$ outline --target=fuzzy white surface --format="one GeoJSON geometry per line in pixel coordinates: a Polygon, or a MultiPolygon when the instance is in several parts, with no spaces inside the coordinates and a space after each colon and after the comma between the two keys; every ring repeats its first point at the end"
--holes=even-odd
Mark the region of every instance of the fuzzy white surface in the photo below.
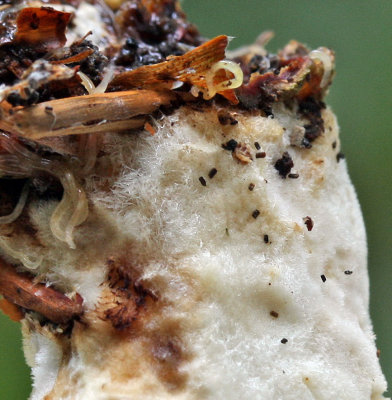
{"type": "Polygon", "coordinates": [[[24,347],[26,359],[32,369],[33,387],[33,391],[30,397],[30,400],[42,400],[50,392],[55,384],[61,361],[63,356],[61,347],[56,342],[53,336],[50,338],[37,332],[33,332],[28,338],[25,335],[24,342],[24,347]]]}
{"type": "MultiPolygon", "coordinates": [[[[103,190],[94,175],[84,184],[96,212],[94,224],[78,228],[76,243],[81,250],[64,250],[55,267],[44,266],[52,281],[65,281],[87,298],[90,306],[99,303],[99,269],[104,270],[104,256],[93,257],[93,250],[106,243],[106,253],[124,243],[132,243],[132,254],[143,267],[143,277],[169,305],[150,323],[172,319],[179,321],[182,329],[180,340],[191,357],[179,367],[188,375],[186,386],[176,392],[161,384],[146,360],[135,358],[135,365],[144,373],[126,382],[116,383],[113,377],[126,367],[122,357],[132,359],[142,344],[124,345],[121,357],[111,354],[99,337],[92,337],[83,354],[72,354],[67,367],[77,377],[67,395],[51,399],[187,399],[354,400],[380,400],[387,386],[379,366],[368,309],[368,288],[366,239],[361,213],[344,161],[337,162],[332,143],[339,138],[335,119],[329,110],[324,112],[326,133],[315,141],[312,149],[301,149],[290,146],[289,120],[295,118],[293,112],[277,107],[274,119],[253,115],[237,115],[238,125],[225,127],[218,123],[215,110],[199,113],[183,109],[159,122],[155,137],[148,134],[112,135],[105,145],[110,151],[112,164],[121,167],[119,174],[109,179],[110,190],[103,190]],[[232,138],[249,146],[254,160],[248,165],[241,164],[220,146],[232,138]],[[286,150],[292,156],[299,179],[283,179],[273,166],[286,150]],[[267,154],[266,158],[255,159],[255,140],[267,154]],[[116,371],[110,370],[103,357],[115,357],[116,371]],[[315,224],[312,231],[307,230],[303,220],[309,215],[315,224]],[[113,230],[111,234],[99,230],[99,222],[113,230]],[[211,180],[207,177],[212,167],[219,171],[211,180]],[[207,186],[200,185],[199,176],[206,178],[207,186]],[[256,219],[251,216],[256,208],[261,213],[256,219]],[[87,272],[90,268],[95,275],[93,281],[87,272]],[[256,184],[253,192],[248,189],[249,183],[256,184]],[[88,261],[90,266],[82,266],[80,260],[88,261]],[[268,235],[270,243],[264,243],[264,235],[268,235]]],[[[31,210],[43,239],[49,244],[49,233],[43,226],[42,207],[31,210]]],[[[58,252],[54,247],[48,253],[52,260],[58,252]]],[[[41,369],[50,364],[43,361],[41,369]]]]}

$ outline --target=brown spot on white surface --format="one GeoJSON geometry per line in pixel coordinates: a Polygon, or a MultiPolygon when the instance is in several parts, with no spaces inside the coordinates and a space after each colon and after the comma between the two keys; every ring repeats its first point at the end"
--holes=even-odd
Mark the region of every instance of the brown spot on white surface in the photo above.
{"type": "MultiPolygon", "coordinates": [[[[358,205],[343,163],[337,164],[332,142],[338,139],[338,128],[333,116],[321,101],[331,80],[333,53],[320,49],[325,61],[315,58],[306,47],[294,41],[276,56],[254,46],[234,60],[243,67],[246,85],[236,91],[223,91],[227,101],[218,96],[205,102],[191,84],[204,81],[207,75],[196,76],[192,63],[184,66],[190,55],[207,54],[210,61],[223,56],[227,38],[221,37],[200,48],[201,40],[196,30],[186,22],[177,2],[140,0],[123,5],[115,21],[123,37],[119,43],[112,33],[101,46],[114,64],[119,92],[88,95],[78,79],[50,84],[50,92],[31,92],[25,100],[15,93],[2,102],[1,128],[20,135],[14,122],[20,120],[34,137],[51,134],[54,122],[59,129],[54,134],[101,133],[94,153],[83,146],[77,161],[71,139],[46,141],[48,148],[31,142],[24,147],[70,168],[88,199],[89,217],[75,229],[75,250],[53,237],[49,217],[60,201],[62,187],[55,196],[32,194],[21,217],[10,226],[1,226],[0,250],[4,258],[49,283],[55,282],[67,297],[79,291],[86,302],[84,317],[62,330],[51,323],[41,327],[36,313],[27,313],[23,323],[28,358],[36,379],[32,400],[75,398],[94,400],[98,398],[225,399],[273,397],[270,388],[278,388],[281,398],[306,398],[310,390],[303,377],[310,378],[312,392],[344,400],[358,399],[372,392],[374,398],[380,397],[385,384],[377,362],[368,315],[365,236],[358,205]],[[304,235],[305,225],[295,223],[309,213],[317,223],[317,229],[304,235]],[[295,173],[287,161],[276,171],[274,165],[287,151],[295,161],[295,173]],[[153,112],[155,136],[135,130],[150,120],[153,112]],[[102,101],[100,115],[86,113],[87,106],[102,101]],[[237,145],[250,147],[240,153],[247,166],[235,161],[237,145]],[[267,160],[247,162],[257,152],[269,154],[267,160]],[[295,182],[281,179],[298,172],[302,178],[295,182]],[[355,279],[342,275],[343,268],[353,268],[355,279]],[[281,378],[282,362],[289,363],[283,383],[281,378]],[[120,121],[103,121],[113,115],[113,105],[120,121]],[[124,85],[135,85],[134,95],[124,91],[124,85]],[[252,218],[253,210],[263,210],[255,222],[252,218]],[[328,276],[328,284],[320,283],[321,272],[328,276]],[[177,71],[190,85],[178,82],[177,71]],[[58,100],[70,107],[57,110],[58,100]],[[211,168],[220,172],[211,180],[211,168]],[[211,44],[219,50],[208,54],[211,44]],[[139,90],[145,84],[154,90],[139,90]],[[270,313],[279,310],[279,319],[270,313]],[[26,107],[37,100],[38,106],[26,107]]],[[[62,49],[53,59],[56,63],[74,61],[95,87],[103,80],[105,64],[102,51],[92,49],[82,37],[73,49],[62,49]]],[[[16,84],[26,69],[16,49],[12,71],[0,61],[0,70],[8,84],[16,84]]],[[[110,17],[102,21],[101,6],[82,2],[79,6],[97,14],[94,30],[113,27],[110,17]]],[[[221,79],[234,78],[223,68],[212,76],[212,87],[221,79]]],[[[18,198],[11,196],[3,210],[8,211],[18,198]]],[[[28,61],[34,61],[34,54],[25,53],[28,61]]],[[[60,230],[68,230],[64,219],[60,230]]],[[[41,176],[32,180],[44,184],[41,176]]]]}

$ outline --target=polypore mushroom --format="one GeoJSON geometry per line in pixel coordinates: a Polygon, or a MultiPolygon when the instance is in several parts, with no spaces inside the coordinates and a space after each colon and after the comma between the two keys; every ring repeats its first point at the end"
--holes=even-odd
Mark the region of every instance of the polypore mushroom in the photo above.
{"type": "Polygon", "coordinates": [[[292,41],[277,55],[269,54],[259,42],[232,54],[231,59],[224,53],[229,39],[224,35],[205,42],[187,21],[176,0],[134,0],[123,3],[114,15],[99,1],[63,4],[31,2],[3,6],[1,54],[11,61],[1,67],[0,171],[2,192],[0,236],[0,291],[4,298],[2,308],[22,324],[25,356],[35,378],[31,400],[90,399],[279,399],[382,400],[386,385],[378,362],[368,310],[368,284],[365,231],[358,202],[341,156],[336,118],[323,101],[334,74],[334,53],[324,47],[313,51],[292,41]]]}

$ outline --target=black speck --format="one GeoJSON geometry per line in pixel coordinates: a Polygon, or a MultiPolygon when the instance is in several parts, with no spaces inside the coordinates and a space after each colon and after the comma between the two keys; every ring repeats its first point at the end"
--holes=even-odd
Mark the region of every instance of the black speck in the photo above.
{"type": "Polygon", "coordinates": [[[261,147],[259,143],[257,142],[255,142],[254,145],[256,149],[256,150],[260,150],[261,147]]]}
{"type": "Polygon", "coordinates": [[[282,344],[286,344],[288,341],[288,339],[284,338],[280,340],[282,341],[281,342],[282,344]]]}
{"type": "Polygon", "coordinates": [[[256,158],[264,158],[266,157],[266,153],[264,152],[259,152],[257,153],[256,154],[256,158]]]}
{"type": "Polygon", "coordinates": [[[238,142],[236,140],[232,139],[227,142],[228,143],[222,144],[222,147],[226,150],[230,151],[234,151],[238,144],[238,142]]]}
{"type": "Polygon", "coordinates": [[[301,146],[307,149],[313,148],[312,147],[312,146],[310,142],[307,138],[304,137],[301,142],[301,146]]]}
{"type": "Polygon", "coordinates": [[[260,215],[260,211],[256,209],[256,210],[253,211],[252,216],[254,219],[258,219],[256,218],[260,215]]]}
{"type": "Polygon", "coordinates": [[[341,152],[339,152],[338,154],[337,152],[336,159],[338,163],[341,159],[345,159],[345,155],[341,152]]]}
{"type": "Polygon", "coordinates": [[[325,275],[322,275],[320,276],[322,281],[325,282],[326,282],[326,278],[325,275]]]}
{"type": "Polygon", "coordinates": [[[229,230],[227,227],[225,230],[227,236],[229,236],[229,230]]]}
{"type": "Polygon", "coordinates": [[[298,173],[290,173],[289,175],[288,173],[288,178],[295,179],[296,179],[300,176],[299,175],[298,173]]]}
{"type": "Polygon", "coordinates": [[[200,183],[204,186],[207,186],[206,181],[204,178],[205,177],[200,176],[202,177],[199,177],[199,179],[200,183]]]}
{"type": "Polygon", "coordinates": [[[343,272],[347,275],[350,275],[354,272],[350,270],[346,270],[343,272]]]}
{"type": "Polygon", "coordinates": [[[269,242],[269,237],[266,233],[264,236],[264,243],[268,244],[269,242]]]}
{"type": "Polygon", "coordinates": [[[282,155],[282,158],[278,159],[275,164],[274,166],[275,168],[284,179],[287,175],[293,167],[294,165],[293,161],[289,153],[285,151],[282,155]]]}
{"type": "Polygon", "coordinates": [[[278,318],[279,317],[279,313],[275,311],[270,311],[270,315],[275,318],[278,318]]]}
{"type": "Polygon", "coordinates": [[[336,149],[337,145],[337,143],[335,140],[332,144],[332,149],[336,149]]]}
{"type": "Polygon", "coordinates": [[[217,169],[215,168],[213,168],[209,171],[208,175],[211,180],[216,174],[217,172],[217,169]]]}
{"type": "Polygon", "coordinates": [[[32,21],[30,23],[30,28],[33,30],[37,30],[39,27],[40,22],[39,18],[36,13],[33,13],[32,16],[32,21]]]}
{"type": "Polygon", "coordinates": [[[45,111],[49,112],[53,111],[53,107],[51,106],[45,106],[45,111]]]}
{"type": "Polygon", "coordinates": [[[255,184],[251,183],[250,183],[248,187],[249,191],[253,191],[253,190],[255,186],[255,184]]]}
{"type": "Polygon", "coordinates": [[[306,226],[308,231],[311,231],[313,228],[314,224],[312,219],[308,216],[307,216],[303,218],[304,223],[306,226]]]}

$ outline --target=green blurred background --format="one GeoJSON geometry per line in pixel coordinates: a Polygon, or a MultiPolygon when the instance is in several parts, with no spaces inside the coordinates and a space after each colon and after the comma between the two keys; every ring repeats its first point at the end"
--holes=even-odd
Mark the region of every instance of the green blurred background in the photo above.
{"type": "MultiPolygon", "coordinates": [[[[252,42],[262,30],[272,30],[277,34],[267,49],[275,51],[294,38],[313,47],[326,46],[335,50],[337,58],[337,74],[327,100],[338,116],[341,129],[342,145],[364,214],[368,234],[369,252],[369,268],[371,283],[371,312],[377,337],[377,345],[381,352],[381,363],[388,382],[392,382],[392,348],[391,344],[392,320],[391,316],[392,304],[391,290],[392,274],[391,262],[392,236],[392,187],[391,183],[392,159],[392,0],[269,0],[185,0],[182,5],[190,20],[197,24],[204,36],[211,37],[224,33],[237,38],[232,42],[232,48],[252,42]]],[[[18,325],[0,315],[0,400],[26,400],[30,391],[29,371],[24,362],[21,347],[21,337],[18,325]]]]}

